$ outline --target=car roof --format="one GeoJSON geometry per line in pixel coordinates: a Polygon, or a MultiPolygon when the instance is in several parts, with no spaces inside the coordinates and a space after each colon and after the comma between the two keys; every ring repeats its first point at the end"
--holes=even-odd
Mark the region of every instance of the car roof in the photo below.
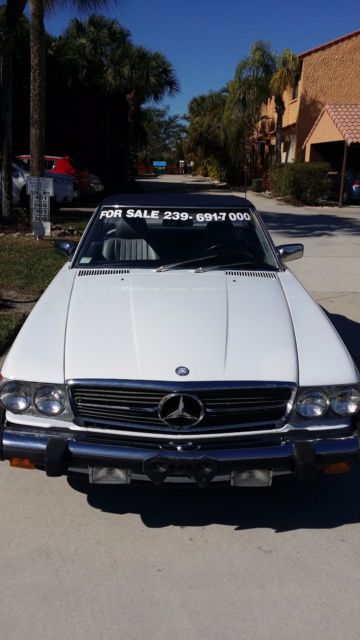
{"type": "MultiPolygon", "coordinates": [[[[51,160],[60,159],[67,159],[70,157],[68,156],[61,156],[45,155],[44,158],[47,159],[51,160]]],[[[22,155],[18,155],[15,157],[22,159],[27,158],[25,159],[30,159],[30,155],[28,154],[20,154],[22,155]]]]}
{"type": "Polygon", "coordinates": [[[174,193],[168,192],[161,192],[157,193],[121,194],[109,196],[100,203],[100,206],[112,206],[116,205],[138,207],[179,207],[220,208],[251,207],[255,206],[247,199],[233,195],[226,195],[218,193],[212,194],[174,193]]]}

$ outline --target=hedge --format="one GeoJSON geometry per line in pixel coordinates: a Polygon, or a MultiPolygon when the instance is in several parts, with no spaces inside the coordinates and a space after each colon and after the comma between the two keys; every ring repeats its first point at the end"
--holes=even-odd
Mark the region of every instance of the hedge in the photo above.
{"type": "Polygon", "coordinates": [[[258,193],[264,191],[263,182],[262,178],[254,178],[251,183],[251,190],[258,193]]]}
{"type": "Polygon", "coordinates": [[[306,163],[296,162],[271,167],[269,171],[269,179],[271,191],[275,197],[280,197],[291,202],[311,205],[316,204],[326,195],[328,184],[328,180],[327,176],[330,166],[326,163],[306,163]]]}

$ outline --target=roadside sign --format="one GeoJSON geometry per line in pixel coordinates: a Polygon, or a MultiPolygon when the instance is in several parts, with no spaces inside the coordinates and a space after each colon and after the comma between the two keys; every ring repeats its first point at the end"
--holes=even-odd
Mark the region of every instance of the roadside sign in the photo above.
{"type": "Polygon", "coordinates": [[[54,195],[54,191],[53,178],[42,177],[32,176],[27,176],[26,181],[26,186],[27,194],[42,194],[52,196],[54,195]]]}
{"type": "Polygon", "coordinates": [[[153,161],[153,165],[154,167],[158,167],[165,168],[167,166],[167,162],[165,161],[153,161]]]}
{"type": "Polygon", "coordinates": [[[30,195],[31,215],[33,233],[38,236],[51,236],[50,210],[50,197],[54,195],[54,186],[52,178],[48,178],[33,176],[28,176],[26,179],[26,186],[27,194],[30,195]]]}
{"type": "Polygon", "coordinates": [[[32,193],[30,197],[31,201],[31,216],[33,233],[38,236],[51,236],[50,209],[50,196],[47,194],[32,193]]]}

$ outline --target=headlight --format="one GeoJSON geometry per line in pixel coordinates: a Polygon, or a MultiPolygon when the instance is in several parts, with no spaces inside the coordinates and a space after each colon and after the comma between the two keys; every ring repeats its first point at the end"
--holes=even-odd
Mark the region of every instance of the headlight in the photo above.
{"type": "Polygon", "coordinates": [[[352,388],[344,388],[338,390],[335,395],[331,398],[330,403],[331,408],[333,412],[341,416],[347,416],[355,414],[359,410],[360,404],[360,394],[359,390],[352,388]]]}
{"type": "Polygon", "coordinates": [[[15,382],[9,382],[4,385],[1,390],[0,397],[1,402],[6,409],[14,413],[21,413],[27,411],[31,403],[31,395],[29,387],[22,383],[14,381],[15,382]]]}
{"type": "Polygon", "coordinates": [[[318,418],[323,416],[328,410],[329,404],[329,400],[325,393],[321,391],[309,390],[302,393],[299,397],[296,404],[296,410],[299,415],[305,418],[318,418]]]}
{"type": "Polygon", "coordinates": [[[39,412],[49,416],[53,416],[57,415],[61,413],[65,410],[65,399],[63,394],[61,390],[56,387],[52,385],[44,385],[38,389],[35,395],[34,400],[34,404],[36,408],[39,412]]]}

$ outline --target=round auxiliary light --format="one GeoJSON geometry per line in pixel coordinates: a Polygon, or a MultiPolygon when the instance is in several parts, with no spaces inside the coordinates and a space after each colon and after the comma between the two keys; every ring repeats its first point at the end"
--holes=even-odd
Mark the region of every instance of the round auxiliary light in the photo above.
{"type": "Polygon", "coordinates": [[[22,383],[15,381],[6,383],[2,388],[0,394],[0,400],[5,409],[13,413],[22,413],[28,410],[31,404],[31,396],[29,388],[22,383]]]}
{"type": "Polygon", "coordinates": [[[296,406],[296,410],[299,415],[305,418],[318,418],[323,416],[328,410],[329,404],[329,400],[324,392],[312,390],[309,390],[302,393],[297,401],[296,406]]]}
{"type": "Polygon", "coordinates": [[[63,412],[65,408],[65,400],[63,392],[58,388],[52,385],[44,385],[38,389],[35,395],[34,400],[35,407],[39,412],[49,416],[55,416],[63,412]]]}
{"type": "Polygon", "coordinates": [[[360,406],[360,391],[356,389],[352,388],[344,388],[337,391],[335,395],[331,398],[330,403],[331,408],[333,412],[341,416],[350,416],[355,414],[359,410],[360,406]]]}

